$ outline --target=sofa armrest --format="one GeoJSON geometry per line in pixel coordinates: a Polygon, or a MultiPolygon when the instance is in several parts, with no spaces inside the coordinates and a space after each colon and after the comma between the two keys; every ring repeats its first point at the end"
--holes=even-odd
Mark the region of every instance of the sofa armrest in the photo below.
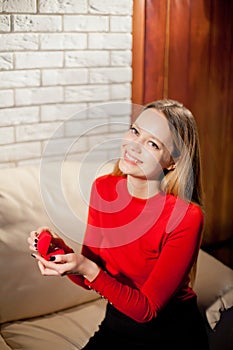
{"type": "Polygon", "coordinates": [[[196,279],[194,285],[194,291],[197,293],[199,306],[205,313],[208,308],[215,303],[218,298],[222,296],[229,291],[233,289],[233,270],[209,254],[200,249],[197,265],[197,272],[196,279]]]}
{"type": "Polygon", "coordinates": [[[197,295],[199,308],[205,320],[209,342],[210,350],[232,350],[233,338],[232,328],[233,316],[232,298],[233,288],[233,270],[212,256],[201,249],[199,254],[197,266],[197,273],[194,288],[197,295]]]}

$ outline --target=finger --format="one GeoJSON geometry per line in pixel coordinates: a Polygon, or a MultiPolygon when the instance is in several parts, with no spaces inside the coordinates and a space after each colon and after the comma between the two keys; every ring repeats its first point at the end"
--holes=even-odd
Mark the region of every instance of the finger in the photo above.
{"type": "Polygon", "coordinates": [[[38,259],[38,263],[41,273],[45,276],[64,276],[71,273],[69,270],[69,266],[66,266],[69,264],[60,264],[52,263],[47,261],[42,258],[43,259],[38,259]]]}
{"type": "Polygon", "coordinates": [[[29,248],[33,253],[36,252],[37,253],[38,252],[37,248],[33,245],[30,245],[29,248]]]}
{"type": "Polygon", "coordinates": [[[38,265],[41,273],[43,276],[60,276],[61,274],[55,270],[47,268],[48,267],[45,267],[41,261],[38,261],[38,265]]]}
{"type": "Polygon", "coordinates": [[[47,271],[48,270],[56,271],[57,273],[58,269],[57,267],[58,265],[56,263],[48,261],[49,260],[44,259],[41,255],[37,254],[33,254],[33,256],[37,259],[38,263],[42,268],[43,265],[43,269],[47,271]]]}
{"type": "Polygon", "coordinates": [[[58,255],[59,254],[50,256],[49,262],[50,261],[51,261],[55,263],[63,264],[69,262],[69,259],[68,259],[66,254],[58,255]]]}
{"type": "Polygon", "coordinates": [[[39,258],[41,255],[37,252],[35,253],[34,251],[32,254],[31,252],[31,257],[35,258],[35,259],[39,260],[39,258]]]}
{"type": "Polygon", "coordinates": [[[30,250],[35,251],[39,250],[37,249],[37,245],[38,239],[36,238],[33,239],[32,237],[29,237],[28,236],[27,241],[29,245],[30,250]]]}
{"type": "Polygon", "coordinates": [[[50,257],[50,261],[54,261],[53,262],[61,264],[70,263],[74,260],[74,257],[76,257],[76,254],[72,252],[72,253],[65,254],[61,254],[53,255],[50,257]]]}
{"type": "Polygon", "coordinates": [[[29,239],[30,237],[32,240],[36,239],[39,235],[40,234],[36,231],[31,231],[29,235],[29,239]]]}

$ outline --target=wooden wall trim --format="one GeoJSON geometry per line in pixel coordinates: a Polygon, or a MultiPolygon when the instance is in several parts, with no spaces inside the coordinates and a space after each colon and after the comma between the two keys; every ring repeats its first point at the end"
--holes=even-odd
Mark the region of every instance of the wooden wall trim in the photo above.
{"type": "Polygon", "coordinates": [[[132,54],[132,65],[133,69],[132,88],[132,102],[136,104],[143,104],[144,88],[144,54],[145,32],[145,4],[146,0],[134,0],[133,7],[133,28],[132,33],[133,37],[132,54]]]}

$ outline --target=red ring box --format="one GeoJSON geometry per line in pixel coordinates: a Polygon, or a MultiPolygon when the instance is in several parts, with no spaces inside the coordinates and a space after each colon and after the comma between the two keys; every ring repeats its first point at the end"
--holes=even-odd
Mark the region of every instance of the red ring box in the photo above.
{"type": "Polygon", "coordinates": [[[50,257],[56,255],[61,254],[65,254],[64,250],[59,248],[60,247],[56,247],[52,242],[53,237],[49,231],[42,231],[39,235],[37,245],[38,252],[42,255],[41,256],[47,260],[50,260],[50,257]]]}

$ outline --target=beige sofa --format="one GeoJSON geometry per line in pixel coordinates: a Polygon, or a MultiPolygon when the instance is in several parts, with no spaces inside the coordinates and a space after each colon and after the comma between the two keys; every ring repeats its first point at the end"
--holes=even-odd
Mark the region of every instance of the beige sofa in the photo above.
{"type": "MultiPolygon", "coordinates": [[[[87,212],[87,199],[89,195],[90,185],[93,177],[111,170],[112,165],[106,164],[100,171],[95,163],[85,164],[80,173],[80,162],[68,162],[62,165],[60,187],[65,195],[62,200],[56,187],[55,175],[61,165],[49,165],[50,169],[48,174],[45,169],[40,173],[40,166],[28,166],[19,168],[1,169],[0,174],[0,252],[1,262],[0,279],[1,283],[0,292],[0,327],[1,331],[0,350],[15,349],[42,350],[52,349],[61,350],[80,349],[97,328],[101,320],[104,316],[106,301],[93,291],[86,290],[74,284],[66,277],[41,277],[35,260],[31,257],[26,240],[29,232],[40,226],[50,226],[61,234],[64,228],[56,228],[56,219],[66,226],[70,232],[70,219],[66,215],[66,209],[63,216],[61,211],[64,206],[64,197],[69,208],[77,219],[76,226],[78,241],[82,238],[87,212]]],[[[201,311],[205,319],[212,350],[231,350],[233,343],[233,311],[232,304],[233,282],[233,274],[232,270],[201,250],[199,255],[197,277],[195,286],[201,311]]],[[[73,233],[68,236],[62,235],[77,252],[80,248],[80,242],[74,242],[73,233]]]]}

